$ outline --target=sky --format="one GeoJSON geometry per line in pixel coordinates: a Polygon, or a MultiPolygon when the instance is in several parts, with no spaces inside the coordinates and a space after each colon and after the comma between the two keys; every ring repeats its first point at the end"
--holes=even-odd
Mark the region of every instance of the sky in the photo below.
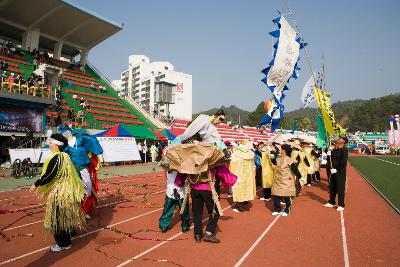
{"type": "MultiPolygon", "coordinates": [[[[272,60],[272,38],[267,34],[275,28],[271,20],[278,17],[278,10],[287,14],[286,1],[291,8],[303,39],[309,44],[307,48],[313,70],[320,69],[322,53],[325,59],[326,80],[327,88],[333,95],[332,102],[359,99],[367,99],[400,92],[400,84],[398,63],[400,59],[399,47],[400,41],[400,1],[396,0],[339,0],[335,1],[321,0],[254,0],[249,1],[237,0],[172,0],[168,1],[110,0],[72,0],[76,3],[116,22],[123,23],[123,29],[91,50],[89,56],[89,61],[111,80],[120,79],[120,73],[128,66],[128,56],[134,54],[145,54],[153,61],[169,61],[175,66],[175,70],[191,74],[193,78],[193,113],[216,107],[234,105],[252,112],[260,102],[268,100],[272,95],[261,81],[263,77],[260,71],[272,60]]],[[[284,104],[287,112],[302,107],[300,98],[303,86],[311,74],[303,51],[300,56],[300,77],[296,80],[291,80],[284,104]]],[[[286,19],[291,22],[289,14],[286,19]]]]}

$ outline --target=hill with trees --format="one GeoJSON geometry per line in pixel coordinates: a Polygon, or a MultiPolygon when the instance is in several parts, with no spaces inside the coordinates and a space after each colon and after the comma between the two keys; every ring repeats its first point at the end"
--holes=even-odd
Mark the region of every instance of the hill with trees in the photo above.
{"type": "MultiPolygon", "coordinates": [[[[400,114],[400,93],[399,93],[366,100],[362,100],[340,101],[333,104],[332,108],[335,114],[335,118],[338,123],[352,132],[359,131],[386,131],[390,127],[387,119],[390,114],[400,114]]],[[[280,128],[287,129],[291,129],[293,121],[296,121],[296,130],[316,130],[316,125],[315,116],[319,114],[319,110],[314,108],[299,109],[285,113],[285,118],[281,121],[280,128]]],[[[241,109],[233,105],[226,107],[222,106],[226,113],[227,121],[231,120],[233,124],[239,124],[239,116],[241,125],[257,126],[261,119],[265,115],[264,102],[261,102],[252,113],[241,109]]],[[[200,112],[210,115],[214,114],[218,110],[215,108],[204,112],[200,112]]],[[[192,116],[196,118],[199,113],[192,116]]]]}

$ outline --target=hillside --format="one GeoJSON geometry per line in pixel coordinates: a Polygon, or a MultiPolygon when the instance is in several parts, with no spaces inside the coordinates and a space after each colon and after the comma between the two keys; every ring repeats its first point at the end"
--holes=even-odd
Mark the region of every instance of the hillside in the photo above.
{"type": "MultiPolygon", "coordinates": [[[[367,100],[357,100],[337,102],[332,105],[336,120],[344,127],[353,132],[356,131],[385,131],[389,128],[387,119],[389,115],[400,113],[400,93],[367,100]]],[[[293,120],[297,120],[297,129],[316,130],[315,115],[319,113],[316,109],[312,108],[301,109],[303,108],[286,113],[285,112],[285,117],[282,121],[280,127],[287,129],[291,129],[293,120]]],[[[254,112],[250,113],[247,125],[256,126],[264,114],[263,103],[260,103],[254,112]]]]}
{"type": "MultiPolygon", "coordinates": [[[[234,124],[239,124],[239,117],[240,119],[240,124],[244,125],[248,120],[248,117],[250,113],[249,111],[246,111],[239,108],[234,105],[228,106],[230,107],[221,106],[221,108],[225,111],[226,115],[226,121],[231,121],[233,125],[234,124]]],[[[195,119],[198,115],[203,114],[212,115],[216,113],[216,111],[220,108],[214,108],[212,109],[194,114],[193,115],[193,119],[195,119]]]]}

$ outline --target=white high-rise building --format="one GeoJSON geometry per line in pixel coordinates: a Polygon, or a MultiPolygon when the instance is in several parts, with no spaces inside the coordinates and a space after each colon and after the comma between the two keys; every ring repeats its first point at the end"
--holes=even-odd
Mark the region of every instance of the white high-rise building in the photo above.
{"type": "Polygon", "coordinates": [[[178,119],[192,120],[192,75],[181,72],[174,71],[174,66],[168,62],[150,62],[150,59],[144,55],[131,55],[129,58],[129,68],[121,73],[121,81],[122,81],[120,94],[131,98],[143,108],[151,115],[158,118],[165,118],[169,116],[178,119]]]}
{"type": "Polygon", "coordinates": [[[114,87],[118,93],[118,96],[121,97],[125,97],[126,93],[126,92],[123,91],[122,84],[122,80],[112,80],[111,82],[114,87]]]}

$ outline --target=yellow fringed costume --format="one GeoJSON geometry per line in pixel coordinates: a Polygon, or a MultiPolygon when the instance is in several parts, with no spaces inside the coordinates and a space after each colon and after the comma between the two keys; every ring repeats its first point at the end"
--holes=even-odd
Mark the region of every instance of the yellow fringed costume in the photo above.
{"type": "Polygon", "coordinates": [[[293,150],[292,153],[291,158],[295,160],[296,160],[297,156],[301,157],[300,158],[300,161],[298,167],[299,172],[300,172],[302,177],[307,177],[308,168],[304,160],[306,156],[304,152],[300,150],[293,150]]]}
{"type": "Polygon", "coordinates": [[[58,168],[58,170],[54,169],[52,170],[55,174],[55,175],[48,184],[38,186],[38,191],[43,197],[47,199],[46,204],[46,208],[44,222],[44,227],[46,232],[54,234],[58,233],[61,231],[70,231],[75,227],[83,225],[85,221],[81,206],[81,201],[84,196],[84,185],[77,173],[68,154],[61,152],[57,152],[51,154],[46,160],[43,166],[42,173],[42,179],[46,172],[50,161],[50,160],[57,156],[57,164],[52,168],[58,168]]]}
{"type": "Polygon", "coordinates": [[[232,187],[233,197],[233,202],[242,202],[249,201],[254,199],[256,194],[255,171],[254,152],[243,146],[238,146],[240,147],[235,148],[231,156],[230,171],[238,177],[239,177],[239,183],[237,183],[232,187]]]}
{"type": "Polygon", "coordinates": [[[273,180],[274,176],[275,166],[272,164],[270,156],[268,152],[264,152],[263,150],[262,155],[261,163],[262,169],[262,188],[272,188],[273,180]]]}

